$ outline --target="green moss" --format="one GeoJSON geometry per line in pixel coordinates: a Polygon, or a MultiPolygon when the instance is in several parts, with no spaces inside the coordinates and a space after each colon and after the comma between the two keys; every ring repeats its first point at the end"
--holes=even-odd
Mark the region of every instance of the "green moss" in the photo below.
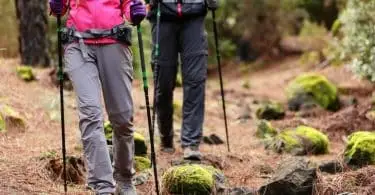
{"type": "Polygon", "coordinates": [[[193,195],[197,194],[202,195],[209,195],[214,187],[214,172],[216,172],[215,168],[194,164],[190,165],[184,165],[180,166],[172,167],[165,172],[163,176],[163,186],[165,191],[172,194],[176,194],[193,195]]]}
{"type": "MultiPolygon", "coordinates": [[[[147,155],[147,147],[146,142],[144,136],[139,133],[135,132],[134,133],[133,137],[134,135],[135,151],[135,155],[138,156],[142,156],[147,155]]],[[[104,128],[105,136],[109,145],[112,145],[113,128],[112,124],[108,121],[107,120],[104,124],[104,128]]]]}
{"type": "Polygon", "coordinates": [[[4,118],[1,116],[1,113],[0,116],[0,132],[5,131],[6,126],[4,118]]]}
{"type": "Polygon", "coordinates": [[[6,105],[2,105],[0,108],[0,132],[4,132],[8,129],[11,128],[15,128],[19,130],[20,131],[24,131],[26,128],[26,124],[24,118],[17,112],[10,107],[6,105]]]}
{"type": "MultiPolygon", "coordinates": [[[[315,73],[308,73],[301,75],[296,78],[290,82],[286,89],[287,96],[289,103],[295,101],[301,97],[305,96],[311,97],[315,103],[326,109],[331,110],[337,110],[339,107],[338,94],[336,86],[331,83],[327,78],[322,75],[315,73]]],[[[303,102],[299,102],[299,104],[303,104],[303,102]]]]}
{"type": "Polygon", "coordinates": [[[285,116],[285,112],[283,107],[281,103],[275,102],[264,102],[257,108],[256,113],[257,118],[259,119],[274,120],[281,119],[285,116]]]}
{"type": "Polygon", "coordinates": [[[134,159],[135,169],[137,172],[141,172],[145,170],[150,169],[151,165],[151,161],[147,158],[138,156],[135,156],[134,159]]]}
{"type": "Polygon", "coordinates": [[[304,126],[298,126],[296,130],[296,134],[304,138],[308,138],[306,139],[310,142],[312,142],[307,144],[311,144],[311,148],[308,148],[308,151],[315,154],[323,154],[327,153],[329,149],[328,150],[329,141],[328,137],[320,131],[310,127],[304,126]]]}
{"type": "Polygon", "coordinates": [[[299,139],[296,135],[294,130],[285,130],[283,131],[275,138],[281,140],[283,144],[282,144],[283,149],[280,150],[284,150],[286,152],[292,152],[293,150],[302,148],[302,146],[299,139]]]}
{"type": "Polygon", "coordinates": [[[34,74],[33,73],[32,68],[27,66],[18,66],[16,69],[16,70],[18,77],[19,77],[23,80],[28,82],[34,80],[35,78],[34,74]]]}
{"type": "Polygon", "coordinates": [[[324,154],[328,152],[329,140],[327,136],[318,130],[310,127],[304,126],[300,126],[293,130],[288,129],[283,131],[275,137],[275,143],[273,149],[280,152],[284,151],[285,152],[297,154],[301,155],[302,154],[324,154]]]}
{"type": "Polygon", "coordinates": [[[358,131],[350,135],[348,139],[348,143],[345,150],[344,156],[347,163],[353,165],[359,165],[359,166],[371,164],[375,164],[375,132],[362,131],[358,131]]]}
{"type": "Polygon", "coordinates": [[[245,89],[250,89],[251,87],[250,81],[248,80],[247,80],[242,83],[242,87],[245,89]]]}
{"type": "Polygon", "coordinates": [[[135,155],[138,156],[142,156],[147,155],[147,147],[146,143],[145,138],[142,134],[135,132],[134,135],[135,151],[135,155]]]}
{"type": "Polygon", "coordinates": [[[105,121],[104,125],[104,129],[105,135],[107,142],[108,143],[111,145],[112,143],[113,129],[112,125],[109,121],[105,121]]]}
{"type": "Polygon", "coordinates": [[[342,21],[341,23],[340,19],[336,19],[332,25],[331,30],[333,36],[339,35],[337,34],[339,33],[342,26],[342,21]]]}
{"type": "Polygon", "coordinates": [[[271,123],[265,120],[262,120],[258,122],[257,126],[256,137],[264,139],[264,138],[268,138],[273,137],[276,135],[277,135],[277,131],[271,124],[271,123]]]}

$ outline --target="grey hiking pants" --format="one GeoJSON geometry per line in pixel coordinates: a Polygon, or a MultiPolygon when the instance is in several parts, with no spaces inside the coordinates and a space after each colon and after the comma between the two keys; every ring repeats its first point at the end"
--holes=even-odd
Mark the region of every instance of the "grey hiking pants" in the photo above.
{"type": "Polygon", "coordinates": [[[88,186],[100,193],[109,192],[114,192],[115,182],[119,185],[130,183],[133,173],[133,156],[134,152],[133,127],[133,103],[131,93],[133,76],[132,57],[129,47],[119,44],[93,45],[87,45],[87,50],[88,58],[84,59],[79,46],[76,42],[65,46],[65,70],[68,74],[73,84],[77,99],[79,114],[79,124],[84,151],[88,166],[88,186]],[[113,132],[114,168],[112,167],[103,128],[103,113],[101,103],[101,96],[102,92],[105,100],[105,107],[108,113],[109,119],[114,128],[113,132]]]}
{"type": "MultiPolygon", "coordinates": [[[[182,114],[183,118],[181,132],[181,147],[195,146],[199,146],[202,136],[202,129],[204,118],[205,85],[207,74],[207,55],[208,46],[204,23],[204,17],[198,17],[175,22],[165,21],[160,22],[160,34],[159,40],[160,54],[157,60],[158,64],[153,70],[157,72],[156,91],[156,105],[158,126],[163,147],[169,147],[173,145],[173,92],[175,87],[178,64],[178,54],[180,54],[181,60],[181,69],[183,84],[183,109],[182,114]]],[[[156,40],[156,23],[152,22],[152,38],[154,45],[156,40]]]]}

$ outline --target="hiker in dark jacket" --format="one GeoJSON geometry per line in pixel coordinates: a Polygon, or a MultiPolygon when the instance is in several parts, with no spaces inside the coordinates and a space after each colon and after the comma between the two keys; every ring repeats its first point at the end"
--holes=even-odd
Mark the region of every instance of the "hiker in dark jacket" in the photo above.
{"type": "MultiPolygon", "coordinates": [[[[200,160],[201,156],[199,149],[202,136],[202,129],[204,118],[205,85],[207,74],[207,65],[208,45],[204,22],[208,5],[212,5],[210,0],[177,0],[150,0],[150,9],[147,17],[152,25],[152,37],[153,45],[155,46],[157,38],[156,30],[159,28],[159,47],[154,47],[153,55],[153,66],[155,74],[156,96],[156,105],[157,119],[161,140],[161,151],[171,153],[175,150],[173,143],[173,93],[176,82],[176,77],[178,70],[178,57],[180,56],[183,87],[183,101],[181,137],[181,145],[184,151],[184,158],[200,160]],[[157,13],[158,3],[160,3],[161,19],[160,26],[157,26],[157,13]]],[[[216,4],[208,7],[212,9],[216,8],[216,4]]]]}

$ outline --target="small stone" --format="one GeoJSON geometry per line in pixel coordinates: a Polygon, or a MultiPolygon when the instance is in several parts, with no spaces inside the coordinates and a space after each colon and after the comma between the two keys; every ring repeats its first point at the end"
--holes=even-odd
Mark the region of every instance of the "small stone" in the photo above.
{"type": "Polygon", "coordinates": [[[324,162],[319,165],[319,167],[318,167],[321,172],[327,172],[325,173],[335,174],[343,171],[343,167],[341,163],[337,161],[327,161],[329,162],[324,162]]]}
{"type": "Polygon", "coordinates": [[[203,138],[203,142],[210,145],[217,145],[224,144],[224,142],[219,136],[215,134],[212,134],[208,136],[204,136],[203,138]]]}
{"type": "Polygon", "coordinates": [[[278,120],[284,118],[285,114],[284,108],[283,108],[282,104],[277,102],[272,102],[268,101],[263,103],[257,108],[256,113],[256,115],[258,119],[273,120],[278,120]]]}
{"type": "Polygon", "coordinates": [[[316,178],[316,169],[310,168],[307,160],[303,158],[290,158],[281,162],[278,168],[276,169],[274,174],[268,182],[259,189],[259,193],[263,195],[279,195],[283,194],[294,195],[311,195],[313,192],[313,188],[316,178]]]}

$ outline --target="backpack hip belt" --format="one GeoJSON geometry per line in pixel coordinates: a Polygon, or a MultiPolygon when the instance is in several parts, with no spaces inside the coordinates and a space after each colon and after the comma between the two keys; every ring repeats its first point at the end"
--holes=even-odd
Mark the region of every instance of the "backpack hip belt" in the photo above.
{"type": "Polygon", "coordinates": [[[132,28],[126,25],[122,24],[116,26],[111,29],[106,30],[102,29],[90,29],[83,32],[76,31],[75,28],[62,28],[61,33],[61,40],[63,44],[71,43],[74,42],[78,42],[80,46],[84,58],[88,58],[87,49],[85,43],[84,45],[84,40],[90,39],[107,38],[112,38],[122,43],[124,43],[130,46],[131,44],[131,36],[132,28]]]}

